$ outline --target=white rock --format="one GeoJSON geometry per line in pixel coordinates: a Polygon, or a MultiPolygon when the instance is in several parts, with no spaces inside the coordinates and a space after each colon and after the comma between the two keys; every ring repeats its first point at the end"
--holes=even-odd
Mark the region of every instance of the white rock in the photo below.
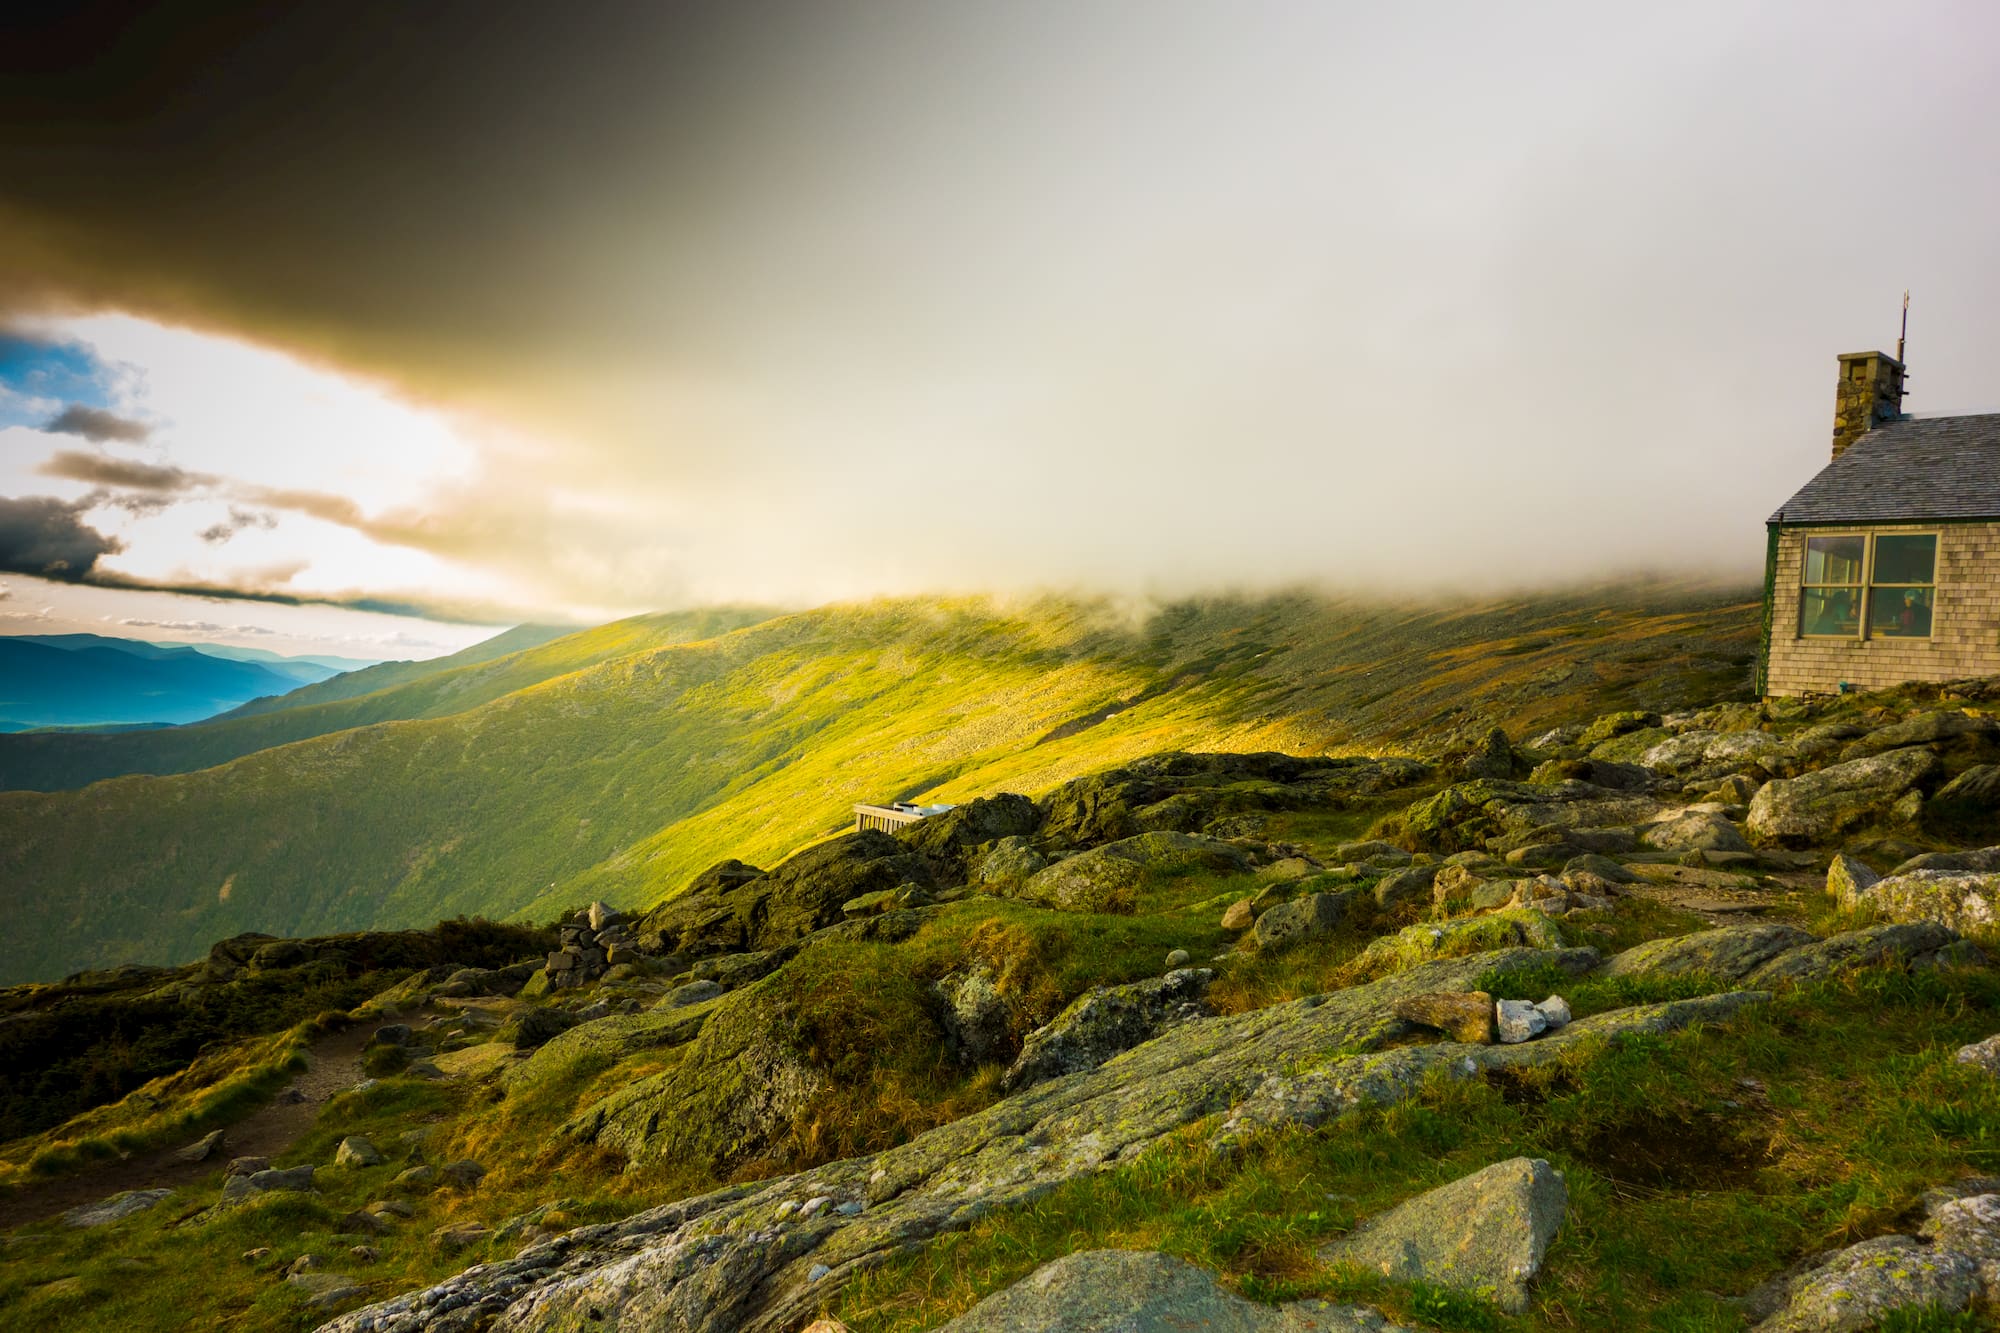
{"type": "Polygon", "coordinates": [[[801,1220],[810,1219],[822,1211],[833,1202],[831,1196],[817,1196],[804,1204],[799,1210],[798,1215],[801,1220]]]}
{"type": "Polygon", "coordinates": [[[1513,1044],[1527,1041],[1540,1034],[1548,1028],[1547,1018],[1533,1003],[1519,1000],[1501,1000],[1496,1003],[1496,1024],[1499,1041],[1504,1044],[1513,1044]]]}
{"type": "Polygon", "coordinates": [[[1542,1015],[1549,1030],[1561,1028],[1572,1021],[1572,1013],[1566,1000],[1558,995],[1551,995],[1535,1005],[1535,1009],[1542,1015]]]}
{"type": "Polygon", "coordinates": [[[2000,1076],[2000,1033],[1975,1043],[1960,1047],[1954,1057],[1956,1062],[1975,1066],[1990,1074],[2000,1076]]]}

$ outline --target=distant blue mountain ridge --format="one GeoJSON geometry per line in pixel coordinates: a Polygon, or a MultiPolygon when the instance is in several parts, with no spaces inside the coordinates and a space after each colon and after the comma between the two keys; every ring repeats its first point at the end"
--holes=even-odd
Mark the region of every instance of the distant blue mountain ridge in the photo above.
{"type": "Polygon", "coordinates": [[[373,663],[364,660],[325,656],[288,657],[266,650],[206,644],[164,643],[86,634],[0,636],[0,731],[10,732],[45,727],[122,727],[192,723],[264,697],[281,695],[373,663]]]}

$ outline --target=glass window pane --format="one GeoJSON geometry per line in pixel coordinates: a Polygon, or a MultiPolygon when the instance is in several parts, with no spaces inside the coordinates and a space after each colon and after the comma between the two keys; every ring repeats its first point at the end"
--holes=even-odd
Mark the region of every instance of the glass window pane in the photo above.
{"type": "Polygon", "coordinates": [[[1858,636],[1861,592],[1857,589],[1835,588],[1802,589],[1800,633],[1807,636],[1835,636],[1854,637],[1858,636]]]}
{"type": "Polygon", "coordinates": [[[1879,588],[1872,591],[1870,607],[1870,633],[1872,637],[1928,637],[1931,633],[1934,590],[1929,588],[1879,588]]]}
{"type": "Polygon", "coordinates": [[[1861,580],[1866,538],[1858,536],[1808,537],[1803,584],[1858,584],[1861,580]]]}
{"type": "Polygon", "coordinates": [[[1932,535],[1885,535],[1877,538],[1873,582],[1880,584],[1928,584],[1934,582],[1936,537],[1932,535]]]}

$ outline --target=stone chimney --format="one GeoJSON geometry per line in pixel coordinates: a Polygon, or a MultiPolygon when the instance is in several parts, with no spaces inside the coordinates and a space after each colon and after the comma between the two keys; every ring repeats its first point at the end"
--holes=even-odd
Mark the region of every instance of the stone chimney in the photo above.
{"type": "Polygon", "coordinates": [[[1898,419],[1901,414],[1905,370],[1902,362],[1881,351],[1841,355],[1831,456],[1836,460],[1857,440],[1875,426],[1898,419]]]}

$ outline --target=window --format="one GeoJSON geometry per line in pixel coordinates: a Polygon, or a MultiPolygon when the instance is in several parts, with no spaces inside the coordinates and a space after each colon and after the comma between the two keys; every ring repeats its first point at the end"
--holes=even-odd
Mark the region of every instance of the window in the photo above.
{"type": "Polygon", "coordinates": [[[1931,634],[1936,548],[1935,535],[1881,535],[1874,539],[1874,560],[1869,593],[1869,633],[1871,637],[1927,637],[1931,634]]]}
{"type": "Polygon", "coordinates": [[[1886,534],[1878,536],[1852,535],[1808,537],[1802,573],[1799,634],[1810,637],[1861,637],[1865,620],[1867,637],[1926,638],[1931,634],[1935,589],[1936,535],[1932,534],[1886,534]]]}

